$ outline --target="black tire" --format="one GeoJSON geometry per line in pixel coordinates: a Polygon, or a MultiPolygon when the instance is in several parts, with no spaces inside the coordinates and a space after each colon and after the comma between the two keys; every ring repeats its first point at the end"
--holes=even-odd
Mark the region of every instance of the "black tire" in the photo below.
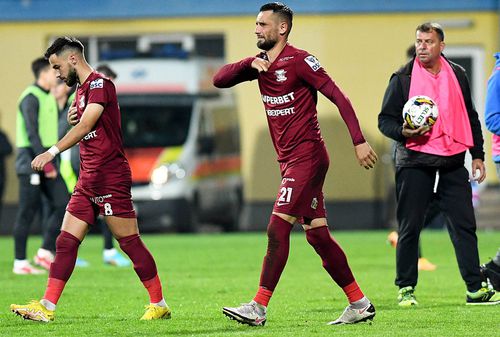
{"type": "Polygon", "coordinates": [[[229,215],[226,221],[222,221],[222,228],[224,232],[231,232],[238,231],[240,222],[241,214],[243,203],[243,195],[241,189],[237,189],[234,193],[236,194],[234,200],[235,200],[231,206],[229,206],[227,211],[229,215]]]}
{"type": "Polygon", "coordinates": [[[178,205],[176,212],[177,214],[175,222],[175,227],[177,232],[182,233],[193,233],[197,231],[199,227],[199,222],[198,200],[197,196],[196,194],[191,202],[187,202],[182,205],[178,205]]]}

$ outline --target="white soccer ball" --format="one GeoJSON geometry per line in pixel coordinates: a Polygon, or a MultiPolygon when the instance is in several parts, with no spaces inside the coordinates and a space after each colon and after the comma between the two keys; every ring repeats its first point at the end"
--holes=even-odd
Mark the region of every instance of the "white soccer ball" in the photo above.
{"type": "Polygon", "coordinates": [[[403,111],[403,118],[412,129],[416,129],[420,127],[425,125],[430,126],[434,125],[439,115],[438,108],[435,102],[429,97],[422,95],[419,95],[411,97],[404,106],[403,111]]]}

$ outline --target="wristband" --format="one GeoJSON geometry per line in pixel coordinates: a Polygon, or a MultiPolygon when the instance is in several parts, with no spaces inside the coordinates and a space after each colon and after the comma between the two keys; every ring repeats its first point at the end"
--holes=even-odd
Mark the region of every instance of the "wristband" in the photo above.
{"type": "Polygon", "coordinates": [[[52,147],[47,150],[47,152],[48,152],[54,157],[61,152],[60,151],[57,147],[58,146],[53,145],[52,147]]]}

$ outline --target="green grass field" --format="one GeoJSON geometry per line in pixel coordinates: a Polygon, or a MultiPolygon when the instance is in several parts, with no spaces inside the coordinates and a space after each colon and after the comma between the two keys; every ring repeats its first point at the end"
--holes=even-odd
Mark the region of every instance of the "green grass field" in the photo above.
{"type": "MultiPolygon", "coordinates": [[[[435,272],[421,272],[416,294],[420,307],[404,309],[396,305],[397,288],[393,284],[395,272],[395,250],[385,243],[386,231],[364,232],[338,232],[335,236],[346,252],[358,282],[377,308],[377,315],[372,325],[364,323],[348,326],[327,326],[326,323],[341,314],[347,302],[341,290],[333,282],[321,266],[321,261],[299,232],[293,234],[289,261],[268,309],[268,320],[265,327],[251,327],[228,320],[221,312],[221,306],[234,306],[252,299],[258,285],[261,264],[266,245],[265,233],[178,235],[143,235],[144,239],[155,257],[166,291],[166,299],[173,311],[171,320],[147,322],[139,321],[149,297],[131,268],[116,268],[103,265],[101,258],[102,237],[94,235],[88,237],[82,245],[79,256],[89,260],[91,267],[76,269],[59,303],[55,321],[48,324],[25,321],[10,312],[9,305],[39,298],[43,294],[47,276],[18,276],[11,273],[13,244],[11,237],[0,237],[0,247],[3,252],[0,256],[0,336],[9,336],[261,336],[500,336],[500,306],[465,307],[465,288],[459,274],[451,243],[446,232],[424,231],[422,239],[424,255],[439,266],[435,272]]],[[[480,257],[483,262],[496,253],[500,242],[500,232],[479,232],[480,257]]],[[[38,236],[29,241],[29,251],[31,257],[40,243],[38,236]]]]}

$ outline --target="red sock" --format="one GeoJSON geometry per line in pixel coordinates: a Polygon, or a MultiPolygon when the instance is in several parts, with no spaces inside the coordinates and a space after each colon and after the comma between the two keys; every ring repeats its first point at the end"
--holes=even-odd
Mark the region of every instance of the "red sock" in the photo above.
{"type": "Polygon", "coordinates": [[[275,288],[286,264],[289,252],[290,233],[292,229],[292,225],[280,217],[273,214],[270,218],[270,222],[267,229],[268,243],[266,256],[264,258],[259,286],[264,288],[272,292],[275,288]]]}
{"type": "Polygon", "coordinates": [[[43,298],[49,301],[54,304],[58,304],[57,303],[62,293],[66,283],[66,281],[48,277],[47,287],[43,298]]]}
{"type": "Polygon", "coordinates": [[[54,261],[50,267],[49,276],[45,293],[43,298],[44,298],[56,305],[62,293],[66,283],[69,279],[74,269],[77,256],[78,248],[80,244],[80,240],[68,232],[62,230],[56,240],[56,253],[54,261]]]}
{"type": "Polygon", "coordinates": [[[135,234],[119,239],[118,241],[121,248],[129,257],[132,260],[136,273],[147,290],[149,294],[151,303],[158,303],[163,299],[162,288],[158,275],[156,265],[153,257],[140,238],[139,234],[135,234]]]}
{"type": "Polygon", "coordinates": [[[54,261],[51,265],[49,273],[49,278],[54,278],[64,281],[68,281],[74,269],[76,261],[77,256],[78,248],[80,244],[80,240],[68,232],[62,230],[56,240],[56,253],[54,261]]]}
{"type": "Polygon", "coordinates": [[[324,226],[311,229],[306,231],[306,236],[307,240],[321,258],[325,269],[336,283],[342,288],[352,284],[355,280],[347,261],[347,257],[340,246],[331,236],[328,227],[324,226]]]}
{"type": "Polygon", "coordinates": [[[120,247],[129,257],[133,263],[134,269],[139,277],[141,281],[152,280],[157,274],[157,270],[155,262],[153,257],[140,238],[139,234],[136,234],[125,237],[118,240],[120,247]]]}
{"type": "Polygon", "coordinates": [[[259,287],[259,289],[253,300],[259,304],[263,306],[267,307],[273,292],[274,291],[271,291],[262,287],[259,287]]]}
{"type": "Polygon", "coordinates": [[[363,292],[361,290],[358,285],[356,281],[355,281],[350,284],[342,288],[348,298],[349,303],[352,303],[357,301],[363,298],[364,296],[363,292]]]}
{"type": "Polygon", "coordinates": [[[157,274],[154,278],[146,281],[142,281],[142,282],[144,286],[147,290],[149,294],[150,299],[150,303],[157,303],[159,302],[163,299],[162,286],[159,278],[157,274]]]}

